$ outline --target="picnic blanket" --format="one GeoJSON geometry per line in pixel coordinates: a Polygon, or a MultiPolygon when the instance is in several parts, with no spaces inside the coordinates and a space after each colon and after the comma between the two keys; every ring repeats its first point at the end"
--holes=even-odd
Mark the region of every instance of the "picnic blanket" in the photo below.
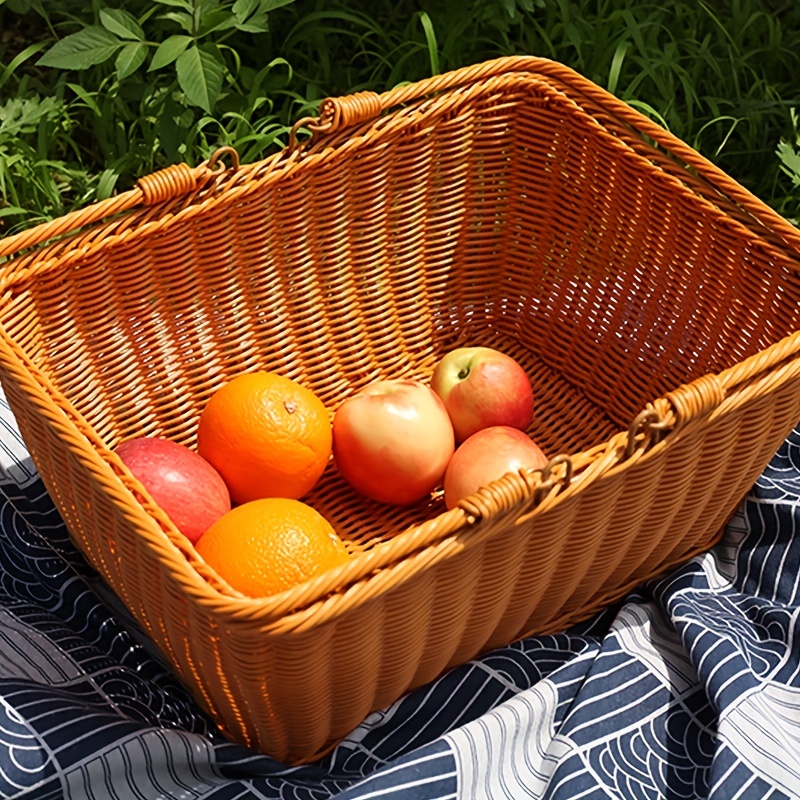
{"type": "Polygon", "coordinates": [[[113,595],[75,549],[29,457],[4,399],[0,399],[0,796],[54,799],[313,800],[472,798],[716,798],[800,798],[800,552],[800,427],[791,433],[729,522],[720,544],[661,579],[642,586],[617,606],[560,634],[524,639],[462,666],[363,721],[334,751],[314,765],[293,768],[226,741],[179,683],[113,595]]]}

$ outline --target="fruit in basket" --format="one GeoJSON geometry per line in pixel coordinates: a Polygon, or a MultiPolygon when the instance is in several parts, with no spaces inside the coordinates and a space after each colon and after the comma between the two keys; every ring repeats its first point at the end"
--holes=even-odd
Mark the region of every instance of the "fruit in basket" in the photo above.
{"type": "Polygon", "coordinates": [[[313,391],[293,380],[273,372],[255,372],[237,375],[213,394],[200,415],[197,432],[198,452],[218,470],[228,486],[232,498],[237,504],[268,497],[301,498],[311,491],[329,463],[332,449],[331,416],[321,400],[313,391]]]}
{"type": "Polygon", "coordinates": [[[231,509],[231,499],[226,485],[219,473],[204,459],[194,451],[174,441],[156,437],[140,437],[121,442],[114,451],[182,534],[194,542],[215,522],[231,509]]]}
{"type": "Polygon", "coordinates": [[[346,563],[350,557],[346,547],[329,522],[312,507],[300,501],[287,498],[265,498],[245,503],[233,509],[211,526],[196,544],[196,550],[208,565],[233,588],[247,596],[255,598],[267,596],[286,590],[328,570],[346,563]]]}
{"type": "Polygon", "coordinates": [[[412,380],[395,379],[374,382],[345,400],[336,411],[333,424],[333,453],[337,468],[354,489],[373,500],[396,505],[407,505],[422,499],[440,484],[455,447],[453,428],[443,402],[426,384],[412,380]]]}
{"type": "Polygon", "coordinates": [[[477,431],[459,446],[449,464],[444,477],[444,496],[447,509],[455,507],[460,500],[476,492],[479,488],[520,469],[541,469],[548,463],[548,459],[536,443],[524,432],[510,426],[494,426],[477,431]]]}
{"type": "Polygon", "coordinates": [[[437,363],[431,378],[431,386],[444,403],[452,421],[457,441],[462,442],[481,429],[494,426],[509,426],[525,431],[533,418],[534,397],[530,379],[520,364],[508,355],[488,347],[466,347],[451,350],[437,363]]]}

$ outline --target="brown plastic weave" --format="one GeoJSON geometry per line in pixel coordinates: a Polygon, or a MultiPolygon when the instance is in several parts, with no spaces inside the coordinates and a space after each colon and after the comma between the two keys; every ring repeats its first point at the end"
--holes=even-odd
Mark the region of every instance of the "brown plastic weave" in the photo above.
{"type": "Polygon", "coordinates": [[[800,233],[694,151],[621,102],[560,64],[534,58],[507,57],[377,95],[367,93],[325,101],[319,119],[299,121],[288,149],[265,162],[241,166],[229,151],[194,169],[182,164],[142,179],[133,191],[0,241],[0,348],[0,378],[32,455],[77,544],[118,594],[197,698],[230,736],[283,760],[301,762],[322,753],[370,713],[476,654],[530,633],[554,632],[620,598],[633,587],[708,548],[740,499],[800,416],[800,233]],[[538,405],[530,433],[555,460],[544,472],[508,476],[447,513],[440,495],[403,510],[371,503],[347,488],[332,465],[307,500],[333,522],[355,556],[349,564],[273,598],[243,598],[211,573],[111,451],[132,435],[161,435],[192,446],[197,418],[212,391],[243,370],[274,369],[313,388],[333,411],[350,392],[379,377],[429,377],[439,356],[459,344],[496,346],[521,361],[533,380],[538,405]]]}

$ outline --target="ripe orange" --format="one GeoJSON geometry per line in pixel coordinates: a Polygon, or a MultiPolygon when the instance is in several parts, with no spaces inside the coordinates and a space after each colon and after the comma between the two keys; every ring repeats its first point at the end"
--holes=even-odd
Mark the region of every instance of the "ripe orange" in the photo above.
{"type": "Polygon", "coordinates": [[[343,543],[327,520],[315,510],[301,501],[283,498],[267,498],[249,502],[235,508],[220,518],[201,536],[195,547],[205,562],[234,588],[248,596],[256,598],[281,592],[348,561],[349,555],[343,543]]]}
{"type": "Polygon", "coordinates": [[[284,497],[298,499],[309,492],[321,476],[331,457],[332,435],[330,414],[316,393],[292,380],[271,371],[240,374],[213,394],[200,416],[197,433],[197,451],[221,474],[236,504],[267,497],[284,497]]]}

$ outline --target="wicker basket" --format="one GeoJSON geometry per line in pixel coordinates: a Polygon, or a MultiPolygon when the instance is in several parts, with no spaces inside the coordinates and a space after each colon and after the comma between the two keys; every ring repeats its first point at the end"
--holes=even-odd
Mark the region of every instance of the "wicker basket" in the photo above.
{"type": "Polygon", "coordinates": [[[0,328],[0,378],[32,455],[76,542],[143,626],[196,697],[230,736],[287,762],[319,756],[371,712],[463,661],[530,632],[554,632],[623,596],[630,588],[705,549],[800,415],[799,232],[683,143],[561,64],[534,58],[507,57],[377,95],[366,93],[325,101],[319,120],[299,122],[305,137],[268,161],[240,167],[223,152],[195,169],[181,164],[143,178],[134,190],[1,241],[0,328]],[[198,415],[213,390],[243,370],[276,369],[316,390],[332,411],[347,394],[377,377],[427,377],[446,350],[465,343],[498,347],[520,360],[533,379],[538,408],[530,432],[555,459],[543,472],[507,476],[448,512],[440,495],[403,510],[366,501],[347,488],[332,465],[307,500],[333,522],[355,556],[349,564],[273,598],[244,598],[211,573],[111,451],[122,439],[159,434],[192,446],[198,415]]]}

